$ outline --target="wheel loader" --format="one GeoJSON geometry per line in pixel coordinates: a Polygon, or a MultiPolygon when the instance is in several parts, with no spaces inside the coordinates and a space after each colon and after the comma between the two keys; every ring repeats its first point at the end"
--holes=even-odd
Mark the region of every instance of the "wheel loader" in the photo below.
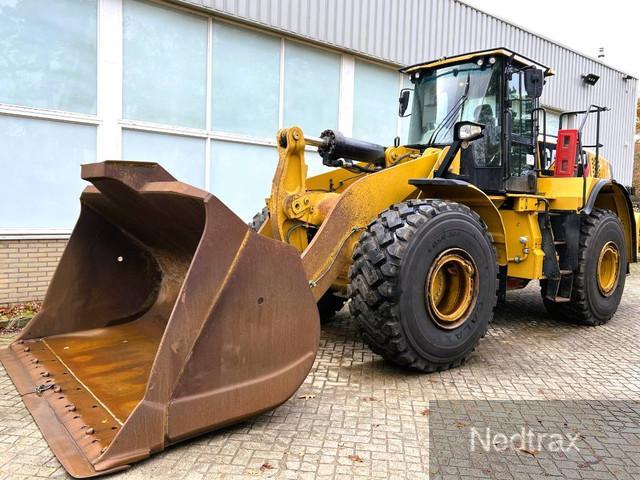
{"type": "Polygon", "coordinates": [[[1,361],[56,456],[71,475],[81,478],[114,472],[186,438],[226,426],[280,405],[296,391],[312,366],[319,343],[320,311],[337,310],[345,301],[368,346],[388,361],[428,373],[454,367],[466,360],[486,332],[495,307],[507,291],[524,287],[531,280],[539,281],[542,299],[552,317],[593,326],[611,320],[621,299],[630,263],[637,259],[637,223],[627,190],[611,178],[611,167],[601,154],[599,124],[607,108],[595,105],[561,115],[557,137],[546,133],[546,111],[538,105],[545,81],[554,72],[546,66],[502,47],[404,67],[413,87],[400,91],[399,115],[410,116],[408,142],[383,146],[343,136],[329,129],[317,137],[307,136],[297,127],[281,129],[276,136],[279,159],[265,211],[249,227],[212,194],[180,182],[155,163],[112,161],[82,166],[82,177],[92,184],[81,194],[81,213],[48,290],[41,312],[26,326],[17,340],[0,353],[1,361]],[[327,173],[308,178],[305,154],[316,147],[327,173]],[[596,120],[595,140],[588,140],[586,119],[596,120]]]}

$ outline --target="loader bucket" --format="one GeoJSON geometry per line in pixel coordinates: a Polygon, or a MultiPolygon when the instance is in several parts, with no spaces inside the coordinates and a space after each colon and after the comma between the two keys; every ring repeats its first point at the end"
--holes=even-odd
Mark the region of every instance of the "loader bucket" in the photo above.
{"type": "Polygon", "coordinates": [[[2,363],[56,456],[70,474],[79,479],[119,470],[175,442],[221,427],[275,407],[294,394],[313,364],[319,340],[319,317],[298,252],[286,244],[257,235],[213,195],[177,181],[156,163],[107,162],[84,165],[81,176],[92,183],[81,195],[81,214],[49,287],[41,312],[27,325],[18,339],[0,353],[2,363]]]}

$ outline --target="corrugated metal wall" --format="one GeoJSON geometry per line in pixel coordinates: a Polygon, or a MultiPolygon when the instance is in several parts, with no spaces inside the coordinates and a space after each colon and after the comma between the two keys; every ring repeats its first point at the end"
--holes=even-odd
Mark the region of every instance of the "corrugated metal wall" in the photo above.
{"type": "Polygon", "coordinates": [[[604,155],[614,163],[614,174],[619,181],[627,185],[631,184],[633,157],[636,90],[636,79],[624,80],[625,74],[456,0],[174,0],[179,3],[192,5],[225,15],[378,59],[397,65],[405,65],[463,52],[502,46],[510,48],[553,68],[558,75],[549,79],[542,101],[544,105],[563,110],[582,109],[593,103],[610,107],[611,111],[603,114],[602,142],[605,146],[604,155]],[[593,87],[584,85],[580,76],[586,73],[594,73],[600,76],[600,81],[593,87]]]}

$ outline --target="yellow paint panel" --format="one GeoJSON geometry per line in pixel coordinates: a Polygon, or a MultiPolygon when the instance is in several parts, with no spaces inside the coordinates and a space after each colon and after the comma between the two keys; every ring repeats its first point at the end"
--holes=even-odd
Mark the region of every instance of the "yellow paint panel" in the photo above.
{"type": "Polygon", "coordinates": [[[540,177],[538,180],[538,191],[541,196],[548,198],[551,210],[577,211],[584,207],[583,192],[583,188],[585,188],[585,198],[589,198],[591,191],[599,180],[591,177],[584,179],[581,177],[540,177]]]}
{"type": "Polygon", "coordinates": [[[536,212],[520,212],[509,210],[500,210],[506,233],[507,249],[510,253],[507,275],[520,278],[537,279],[542,277],[544,253],[542,249],[542,239],[536,212]]]}
{"type": "Polygon", "coordinates": [[[412,178],[423,178],[430,175],[437,157],[439,150],[429,149],[420,157],[374,173],[362,176],[348,187],[339,198],[312,241],[302,254],[302,261],[315,298],[319,299],[324,293],[350,265],[352,253],[361,231],[365,229],[369,222],[391,205],[417,196],[418,189],[407,181],[412,178]]]}
{"type": "Polygon", "coordinates": [[[509,253],[505,238],[507,235],[499,212],[495,204],[499,197],[488,198],[486,194],[474,186],[429,185],[420,186],[421,192],[421,198],[436,198],[454,201],[466,205],[478,214],[486,224],[488,229],[491,234],[496,250],[498,261],[500,265],[506,265],[509,253]]]}

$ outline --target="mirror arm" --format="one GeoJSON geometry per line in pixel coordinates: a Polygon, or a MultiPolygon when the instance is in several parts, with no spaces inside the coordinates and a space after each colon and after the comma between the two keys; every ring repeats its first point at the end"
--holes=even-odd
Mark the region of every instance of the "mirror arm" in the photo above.
{"type": "Polygon", "coordinates": [[[484,125],[478,124],[474,122],[464,121],[459,121],[454,126],[454,140],[438,168],[434,174],[434,177],[442,178],[448,170],[452,163],[455,157],[463,147],[466,148],[470,145],[470,143],[484,137],[484,125]],[[459,133],[460,128],[467,125],[477,126],[481,128],[480,132],[476,136],[464,139],[461,139],[459,133]]]}
{"type": "Polygon", "coordinates": [[[438,168],[433,177],[442,178],[449,168],[455,157],[460,150],[462,145],[463,141],[459,140],[455,140],[451,145],[445,157],[438,168]]]}

